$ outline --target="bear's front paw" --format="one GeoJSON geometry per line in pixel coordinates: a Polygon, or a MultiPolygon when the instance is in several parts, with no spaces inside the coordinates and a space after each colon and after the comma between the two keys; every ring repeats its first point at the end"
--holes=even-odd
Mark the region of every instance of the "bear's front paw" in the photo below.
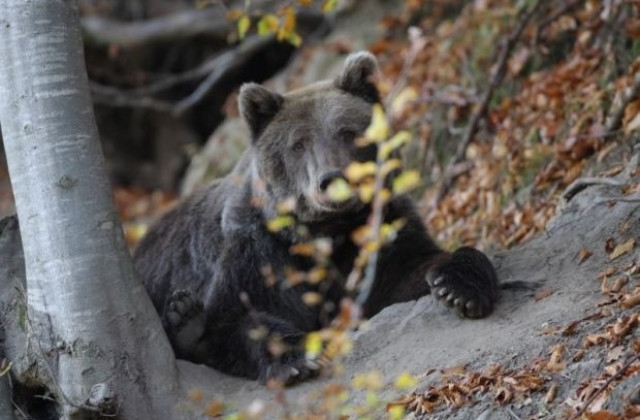
{"type": "Polygon", "coordinates": [[[464,247],[457,250],[444,262],[432,268],[427,275],[427,281],[435,298],[442,301],[448,306],[454,309],[461,315],[468,318],[481,318],[491,313],[497,294],[497,276],[491,263],[483,253],[473,248],[464,247]]]}
{"type": "Polygon", "coordinates": [[[318,375],[320,371],[320,364],[308,359],[302,353],[296,352],[291,352],[282,356],[279,360],[273,361],[265,365],[261,371],[259,379],[262,383],[268,385],[273,382],[279,385],[290,386],[318,375]]]}
{"type": "Polygon", "coordinates": [[[173,293],[169,298],[165,306],[165,310],[162,317],[165,328],[178,354],[183,354],[192,352],[203,335],[205,328],[205,316],[203,304],[193,296],[191,292],[181,290],[173,293]]]}

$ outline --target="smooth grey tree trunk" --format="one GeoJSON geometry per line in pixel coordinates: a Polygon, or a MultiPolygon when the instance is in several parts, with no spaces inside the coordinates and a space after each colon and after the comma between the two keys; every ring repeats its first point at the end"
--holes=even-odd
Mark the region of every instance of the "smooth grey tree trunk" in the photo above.
{"type": "Polygon", "coordinates": [[[156,313],[134,271],[114,205],[97,133],[89,91],[75,0],[0,0],[0,121],[20,225],[26,268],[29,347],[39,356],[38,378],[56,397],[63,418],[87,418],[91,407],[117,414],[119,419],[170,419],[177,387],[177,371],[174,357],[156,313]]]}

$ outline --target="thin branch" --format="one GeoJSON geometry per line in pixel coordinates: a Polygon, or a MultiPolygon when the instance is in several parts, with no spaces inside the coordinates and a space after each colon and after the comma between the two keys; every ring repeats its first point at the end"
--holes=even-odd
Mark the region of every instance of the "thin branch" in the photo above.
{"type": "Polygon", "coordinates": [[[225,76],[239,69],[270,43],[274,42],[273,37],[262,37],[257,35],[248,38],[236,48],[223,53],[212,59],[206,61],[197,68],[149,86],[128,91],[92,82],[90,86],[94,102],[102,105],[114,107],[144,108],[175,115],[180,115],[200,102],[223,81],[225,76]],[[180,83],[201,77],[208,73],[209,74],[192,93],[175,103],[145,95],[167,89],[180,83]]]}
{"type": "Polygon", "coordinates": [[[111,107],[138,108],[143,108],[165,113],[172,113],[175,107],[171,102],[156,99],[149,97],[139,97],[132,95],[125,91],[112,87],[99,84],[94,82],[90,82],[90,89],[92,96],[93,103],[111,107]]]}
{"type": "Polygon", "coordinates": [[[218,55],[207,59],[196,67],[178,74],[166,76],[166,77],[154,83],[136,88],[127,92],[131,94],[141,96],[147,96],[156,94],[170,89],[178,85],[190,82],[204,77],[211,73],[219,64],[218,55]]]}
{"type": "Polygon", "coordinates": [[[626,362],[619,371],[618,371],[607,380],[586,402],[569,420],[575,420],[579,419],[586,410],[596,399],[600,394],[602,394],[611,383],[618,378],[634,363],[640,359],[640,352],[626,362]]]}
{"type": "Polygon", "coordinates": [[[625,89],[624,93],[617,103],[614,103],[610,112],[606,119],[605,126],[606,133],[612,132],[620,126],[626,107],[632,100],[640,94],[640,70],[634,74],[634,79],[631,85],[625,89]]]}
{"type": "Polygon", "coordinates": [[[625,182],[618,179],[613,178],[591,177],[586,177],[577,179],[568,186],[562,194],[562,198],[566,201],[570,201],[573,197],[581,191],[590,186],[595,185],[622,186],[625,182]]]}
{"type": "Polygon", "coordinates": [[[200,102],[206,97],[208,93],[214,90],[227,74],[231,72],[236,71],[250,60],[256,53],[264,48],[270,43],[274,42],[273,36],[264,37],[262,36],[253,36],[248,38],[237,48],[222,54],[215,60],[219,63],[214,67],[216,69],[188,96],[178,102],[175,106],[174,113],[179,115],[200,102]]]}
{"type": "Polygon", "coordinates": [[[138,47],[149,44],[165,41],[173,41],[201,35],[206,35],[225,40],[230,32],[234,30],[232,23],[227,20],[224,13],[218,8],[209,8],[201,10],[189,10],[174,13],[170,15],[144,21],[124,22],[95,16],[82,18],[81,25],[84,37],[88,44],[103,46],[117,45],[123,47],[138,47]]]}
{"type": "Polygon", "coordinates": [[[544,1],[538,0],[522,17],[516,29],[509,36],[509,37],[501,42],[501,46],[496,65],[490,79],[489,85],[483,96],[479,106],[471,119],[464,136],[459,145],[457,150],[446,171],[440,188],[435,198],[434,207],[441,201],[453,185],[457,177],[453,172],[453,168],[459,163],[465,159],[466,151],[474,137],[480,123],[485,117],[494,91],[502,82],[506,73],[508,59],[513,49],[518,42],[528,23],[544,1]]]}

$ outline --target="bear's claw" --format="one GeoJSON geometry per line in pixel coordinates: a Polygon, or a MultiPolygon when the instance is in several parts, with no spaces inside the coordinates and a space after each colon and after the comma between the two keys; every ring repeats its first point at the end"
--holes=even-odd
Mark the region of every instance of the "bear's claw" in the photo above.
{"type": "Polygon", "coordinates": [[[205,329],[205,316],[203,304],[193,296],[191,292],[184,290],[180,290],[173,293],[168,299],[162,319],[166,330],[170,339],[174,344],[179,353],[192,351],[204,333],[205,329]]]}
{"type": "Polygon", "coordinates": [[[464,247],[454,252],[448,260],[430,270],[426,279],[431,289],[433,296],[449,307],[456,310],[462,316],[468,318],[481,318],[486,316],[492,311],[497,292],[497,278],[493,267],[484,254],[472,248],[464,247]]]}

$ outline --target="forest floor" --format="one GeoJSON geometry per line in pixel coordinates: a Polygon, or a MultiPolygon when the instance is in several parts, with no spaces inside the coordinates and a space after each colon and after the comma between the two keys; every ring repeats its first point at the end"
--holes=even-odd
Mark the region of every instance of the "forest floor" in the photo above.
{"type": "MultiPolygon", "coordinates": [[[[620,192],[621,185],[640,181],[636,157],[630,164],[624,178],[608,178],[605,182],[613,185],[589,185],[564,203],[543,234],[526,244],[492,255],[501,283],[522,282],[531,286],[504,290],[494,313],[482,320],[462,320],[428,295],[415,302],[395,305],[382,311],[355,333],[353,350],[342,362],[342,375],[310,381],[284,391],[268,390],[252,381],[229,377],[215,372],[216,391],[205,391],[203,401],[222,401],[226,410],[259,410],[264,418],[338,418],[338,413],[357,414],[358,418],[387,418],[385,411],[399,405],[411,416],[442,419],[565,419],[584,407],[589,419],[617,419],[638,417],[640,373],[638,322],[640,315],[634,306],[640,299],[640,269],[637,250],[633,244],[640,240],[640,196],[625,197],[620,192]],[[407,391],[399,378],[404,372],[412,378],[407,391]]],[[[186,398],[184,410],[198,410],[199,404],[186,398]]],[[[193,375],[204,374],[194,369],[193,375]]]]}

